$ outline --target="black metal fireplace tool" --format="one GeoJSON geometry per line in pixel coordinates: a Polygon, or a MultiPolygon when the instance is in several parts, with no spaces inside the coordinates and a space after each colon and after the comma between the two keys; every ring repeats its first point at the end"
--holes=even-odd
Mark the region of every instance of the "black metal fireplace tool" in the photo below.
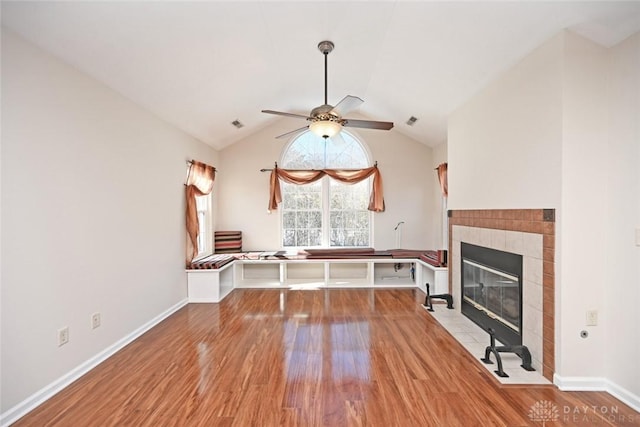
{"type": "Polygon", "coordinates": [[[510,376],[504,372],[500,353],[514,353],[522,359],[521,367],[528,371],[536,371],[531,365],[531,355],[527,347],[523,345],[505,346],[495,346],[495,330],[489,327],[487,331],[490,336],[490,346],[486,347],[485,352],[485,357],[480,359],[486,364],[493,364],[490,358],[490,354],[493,353],[497,361],[498,369],[494,371],[498,376],[505,378],[510,376]]]}
{"type": "Polygon", "coordinates": [[[453,309],[453,299],[451,294],[442,294],[430,295],[430,287],[429,283],[426,283],[426,290],[427,294],[423,306],[426,307],[428,311],[433,312],[432,299],[441,299],[447,301],[447,309],[453,309]]]}

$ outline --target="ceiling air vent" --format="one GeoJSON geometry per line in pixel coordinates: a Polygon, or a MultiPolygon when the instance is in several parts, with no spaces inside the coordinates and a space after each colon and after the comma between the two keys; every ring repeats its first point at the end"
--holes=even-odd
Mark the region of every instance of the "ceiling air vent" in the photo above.
{"type": "Polygon", "coordinates": [[[238,120],[233,120],[235,121],[231,122],[232,125],[239,129],[243,127],[244,125],[238,120]]]}
{"type": "Polygon", "coordinates": [[[418,119],[416,117],[412,116],[407,120],[406,124],[410,126],[413,126],[418,119]]]}

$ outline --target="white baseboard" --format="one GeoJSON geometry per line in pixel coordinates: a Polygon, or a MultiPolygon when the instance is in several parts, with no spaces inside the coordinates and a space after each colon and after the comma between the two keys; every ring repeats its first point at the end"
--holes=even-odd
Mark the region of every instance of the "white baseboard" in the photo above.
{"type": "Polygon", "coordinates": [[[603,377],[561,377],[555,373],[553,382],[561,391],[604,391],[610,394],[632,408],[636,411],[640,412],[640,396],[636,395],[622,387],[603,377]]]}
{"type": "Polygon", "coordinates": [[[13,423],[49,399],[121,349],[133,341],[187,304],[188,300],[184,299],[149,321],[129,334],[64,375],[55,381],[46,386],[26,399],[0,415],[0,427],[6,427],[13,423]]]}
{"type": "Polygon", "coordinates": [[[638,412],[640,412],[640,396],[636,395],[614,383],[606,379],[607,387],[607,392],[621,401],[631,407],[638,412]]]}
{"type": "Polygon", "coordinates": [[[553,382],[561,391],[606,391],[606,379],[601,377],[562,377],[554,373],[553,382]]]}

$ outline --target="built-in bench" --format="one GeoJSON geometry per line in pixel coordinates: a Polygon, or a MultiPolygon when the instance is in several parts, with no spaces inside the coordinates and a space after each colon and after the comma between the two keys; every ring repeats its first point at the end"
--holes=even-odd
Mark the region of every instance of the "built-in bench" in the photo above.
{"type": "Polygon", "coordinates": [[[293,253],[285,251],[265,252],[250,252],[235,254],[223,254],[215,255],[195,261],[187,272],[189,302],[219,302],[235,288],[292,288],[306,286],[325,287],[417,287],[426,292],[426,283],[430,284],[432,293],[448,293],[448,269],[437,264],[431,251],[400,250],[378,251],[365,249],[347,250],[320,249],[293,253]]]}

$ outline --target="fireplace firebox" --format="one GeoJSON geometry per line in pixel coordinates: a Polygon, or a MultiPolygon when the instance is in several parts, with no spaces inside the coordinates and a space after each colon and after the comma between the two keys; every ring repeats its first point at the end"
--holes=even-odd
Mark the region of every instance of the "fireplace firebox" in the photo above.
{"type": "Polygon", "coordinates": [[[462,291],[461,312],[487,332],[492,331],[498,341],[509,346],[522,346],[522,256],[511,253],[461,242],[461,285],[462,291]]]}

